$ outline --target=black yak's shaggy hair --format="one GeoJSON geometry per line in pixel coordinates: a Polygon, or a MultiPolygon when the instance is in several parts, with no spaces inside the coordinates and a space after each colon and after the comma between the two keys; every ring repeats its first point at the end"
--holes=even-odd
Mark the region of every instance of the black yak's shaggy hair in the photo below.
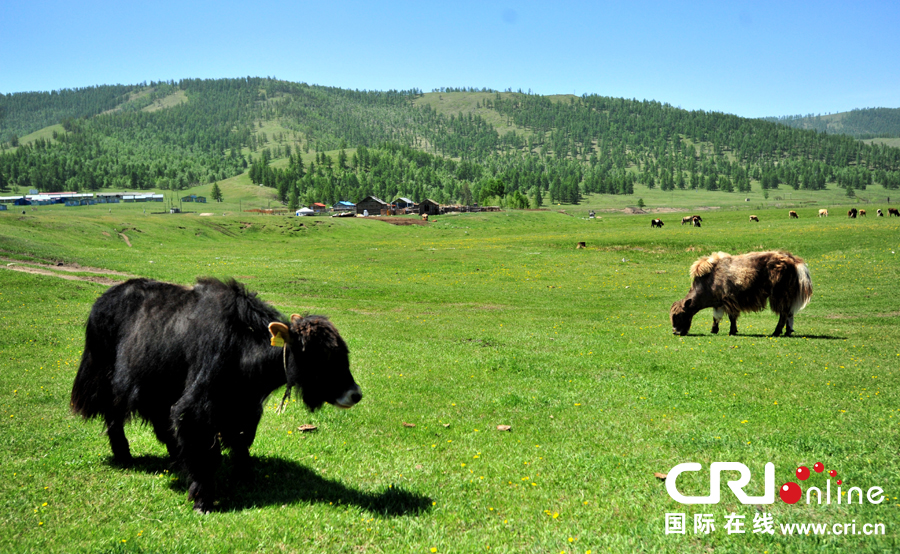
{"type": "Polygon", "coordinates": [[[793,334],[793,319],[795,314],[807,305],[812,294],[812,286],[808,266],[799,258],[789,253],[780,251],[750,252],[735,257],[721,251],[699,259],[691,266],[692,287],[684,299],[673,303],[670,312],[673,334],[686,335],[690,328],[693,316],[701,309],[714,308],[712,333],[718,333],[719,323],[724,314],[728,314],[731,326],[729,335],[737,334],[736,322],[741,312],[762,310],[769,304],[773,312],[778,313],[780,317],[773,336],[779,336],[786,325],[785,336],[793,334]]]}
{"type": "Polygon", "coordinates": [[[171,456],[183,466],[191,481],[189,492],[197,510],[205,512],[213,508],[215,471],[219,464],[222,446],[230,448],[236,470],[245,472],[250,462],[249,448],[253,442],[266,398],[276,389],[284,385],[301,387],[303,402],[313,411],[327,401],[342,407],[352,407],[362,396],[350,372],[347,345],[326,317],[293,315],[287,325],[282,315],[235,281],[224,283],[214,279],[200,279],[193,288],[143,279],[134,279],[111,288],[95,302],[87,322],[85,347],[71,395],[71,409],[85,418],[104,417],[115,461],[128,465],[132,459],[123,426],[133,413],[152,424],[157,438],[165,444],[171,456]],[[278,333],[287,347],[274,347],[270,341],[278,333]]]}

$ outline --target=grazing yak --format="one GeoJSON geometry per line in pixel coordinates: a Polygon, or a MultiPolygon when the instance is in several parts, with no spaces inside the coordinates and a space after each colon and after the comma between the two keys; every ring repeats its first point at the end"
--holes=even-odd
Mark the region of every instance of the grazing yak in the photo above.
{"type": "Polygon", "coordinates": [[[884,215],[882,210],[881,209],[877,209],[877,217],[883,217],[884,215]]]}
{"type": "Polygon", "coordinates": [[[848,214],[847,214],[849,218],[856,218],[857,216],[858,210],[855,208],[850,208],[852,209],[848,210],[848,214]]]}
{"type": "Polygon", "coordinates": [[[754,222],[752,221],[759,222],[759,220],[758,216],[754,215],[750,215],[749,217],[749,221],[754,222]]]}
{"type": "Polygon", "coordinates": [[[807,305],[812,294],[812,285],[808,266],[803,260],[789,253],[780,251],[765,251],[734,256],[720,252],[698,259],[690,268],[692,287],[685,298],[672,304],[670,314],[673,333],[677,335],[685,335],[689,332],[693,316],[702,309],[713,308],[713,320],[712,333],[718,333],[720,320],[727,312],[730,322],[730,335],[737,335],[736,321],[741,312],[763,310],[768,302],[772,310],[780,315],[773,336],[779,336],[786,326],[785,337],[793,333],[793,316],[807,305]]]}
{"type": "Polygon", "coordinates": [[[702,219],[700,216],[696,215],[692,215],[690,216],[686,216],[682,218],[682,226],[686,223],[690,223],[695,226],[700,226],[695,224],[700,221],[701,223],[702,219]]]}
{"type": "Polygon", "coordinates": [[[888,208],[889,216],[889,217],[893,216],[897,216],[900,217],[900,210],[899,212],[897,208],[888,208]]]}
{"type": "Polygon", "coordinates": [[[692,219],[692,225],[695,227],[701,227],[701,223],[702,219],[700,216],[693,216],[692,219]]]}
{"type": "Polygon", "coordinates": [[[277,388],[287,385],[281,408],[295,385],[300,388],[303,402],[313,411],[327,402],[348,409],[363,397],[349,370],[348,346],[326,317],[293,315],[289,320],[234,280],[225,283],[208,277],[189,287],[137,278],[112,287],[96,301],[87,320],[85,348],[71,393],[71,409],[85,418],[103,417],[115,462],[130,465],[132,458],[123,425],[134,413],[152,425],[156,436],[189,477],[189,494],[197,511],[206,513],[214,508],[215,488],[214,475],[220,463],[222,447],[230,448],[237,478],[247,474],[251,460],[249,454],[267,398],[277,388]]]}
{"type": "Polygon", "coordinates": [[[818,216],[821,217],[827,217],[828,215],[828,210],[826,209],[820,209],[818,213],[818,216]]]}
{"type": "Polygon", "coordinates": [[[859,216],[862,217],[866,216],[866,210],[864,209],[860,209],[859,212],[859,216]]]}
{"type": "Polygon", "coordinates": [[[660,219],[653,219],[651,222],[651,228],[662,228],[664,224],[660,219]]]}
{"type": "Polygon", "coordinates": [[[790,212],[789,210],[789,218],[794,218],[799,219],[799,217],[796,211],[791,210],[790,212]]]}

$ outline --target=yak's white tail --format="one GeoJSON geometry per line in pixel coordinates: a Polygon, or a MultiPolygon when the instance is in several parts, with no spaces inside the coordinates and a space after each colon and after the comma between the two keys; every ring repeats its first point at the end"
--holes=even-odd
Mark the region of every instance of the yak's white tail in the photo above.
{"type": "Polygon", "coordinates": [[[813,292],[811,278],[809,269],[806,263],[795,265],[798,277],[799,287],[797,296],[792,305],[792,314],[796,314],[807,306],[811,298],[813,292]]]}

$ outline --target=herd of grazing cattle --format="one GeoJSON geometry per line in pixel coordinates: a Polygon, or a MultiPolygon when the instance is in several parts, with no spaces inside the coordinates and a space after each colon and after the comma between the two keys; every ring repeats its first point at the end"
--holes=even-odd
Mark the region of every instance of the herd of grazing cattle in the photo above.
{"type": "MultiPolygon", "coordinates": [[[[681,225],[690,224],[695,227],[701,227],[702,218],[696,214],[689,216],[684,216],[681,221],[681,225]]],[[[847,214],[849,218],[863,217],[867,215],[865,209],[851,208],[847,214]]],[[[651,221],[651,228],[662,228],[664,224],[661,219],[656,218],[651,221]]],[[[890,216],[896,216],[900,217],[900,211],[896,208],[888,208],[888,212],[890,216]]],[[[823,208],[818,210],[818,217],[828,217],[828,210],[823,208]]],[[[798,213],[793,210],[789,210],[789,219],[799,219],[798,213]]],[[[759,217],[756,215],[749,215],[749,222],[760,222],[759,217]]],[[[881,209],[877,209],[876,213],[878,217],[883,217],[884,213],[881,209]]]]}

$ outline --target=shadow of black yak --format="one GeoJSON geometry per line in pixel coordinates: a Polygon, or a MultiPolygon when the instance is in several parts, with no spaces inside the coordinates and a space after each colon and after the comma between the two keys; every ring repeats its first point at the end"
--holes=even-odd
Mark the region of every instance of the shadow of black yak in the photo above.
{"type": "MultiPolygon", "coordinates": [[[[240,479],[234,477],[230,459],[226,456],[218,475],[228,493],[221,495],[217,503],[217,512],[236,512],[265,506],[304,503],[326,503],[355,506],[372,513],[386,517],[417,515],[430,511],[433,500],[427,496],[404,490],[394,485],[379,492],[368,492],[349,487],[337,480],[323,477],[313,470],[294,461],[275,457],[254,458],[248,478],[240,479]]],[[[129,469],[151,474],[158,474],[168,470],[172,471],[172,462],[168,457],[152,455],[135,456],[129,469]]],[[[170,488],[181,493],[187,491],[188,481],[176,471],[172,473],[179,478],[170,482],[170,488]]],[[[109,458],[110,466],[118,467],[113,458],[109,458]]]]}

